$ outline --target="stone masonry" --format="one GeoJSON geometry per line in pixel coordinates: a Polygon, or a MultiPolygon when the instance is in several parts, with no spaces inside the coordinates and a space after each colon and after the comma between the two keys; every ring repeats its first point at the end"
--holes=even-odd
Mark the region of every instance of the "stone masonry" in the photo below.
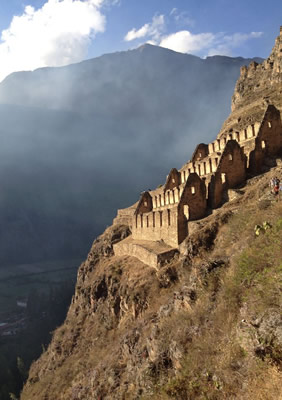
{"type": "MultiPolygon", "coordinates": [[[[126,222],[132,227],[132,234],[131,241],[142,241],[143,247],[146,242],[161,242],[171,248],[177,248],[189,234],[189,221],[197,220],[206,216],[208,209],[214,209],[222,205],[228,189],[235,188],[244,182],[247,174],[257,174],[261,172],[265,159],[281,154],[282,148],[282,127],[280,114],[281,104],[277,99],[277,104],[270,104],[270,100],[276,100],[275,95],[271,96],[270,91],[267,102],[264,95],[257,96],[257,92],[250,97],[247,96],[242,87],[245,81],[250,82],[246,89],[249,93],[254,89],[253,77],[257,69],[265,69],[267,75],[271,82],[275,81],[276,92],[281,79],[282,67],[282,31],[281,31],[270,57],[260,66],[254,63],[248,67],[242,67],[241,72],[232,101],[233,112],[224,124],[216,140],[209,144],[202,143],[197,146],[190,160],[178,170],[174,167],[167,177],[165,184],[152,191],[143,192],[138,203],[124,210],[119,210],[115,222],[126,222]],[[249,100],[255,98],[255,102],[249,100]]],[[[129,248],[120,242],[114,246],[115,253],[121,256],[123,252],[128,254],[129,248]]],[[[257,91],[262,89],[263,82],[257,91]]]]}

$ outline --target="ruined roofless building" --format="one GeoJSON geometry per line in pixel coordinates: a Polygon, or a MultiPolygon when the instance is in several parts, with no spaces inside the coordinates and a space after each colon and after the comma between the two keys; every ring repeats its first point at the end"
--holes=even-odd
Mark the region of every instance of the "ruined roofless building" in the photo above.
{"type": "Polygon", "coordinates": [[[167,257],[172,254],[189,234],[189,222],[203,218],[207,215],[207,209],[214,209],[220,206],[226,198],[227,191],[243,183],[248,173],[255,174],[260,172],[266,158],[281,154],[282,140],[282,127],[280,113],[282,106],[282,28],[280,28],[280,35],[276,40],[275,45],[269,58],[261,64],[253,62],[247,67],[242,67],[232,99],[232,112],[230,116],[225,122],[216,139],[210,144],[201,143],[196,148],[191,159],[179,170],[173,167],[168,176],[164,185],[154,190],[143,192],[139,202],[128,208],[119,211],[114,223],[128,223],[132,230],[132,236],[114,245],[114,251],[116,255],[132,254],[145,262],[157,266],[161,259],[167,257]]]}

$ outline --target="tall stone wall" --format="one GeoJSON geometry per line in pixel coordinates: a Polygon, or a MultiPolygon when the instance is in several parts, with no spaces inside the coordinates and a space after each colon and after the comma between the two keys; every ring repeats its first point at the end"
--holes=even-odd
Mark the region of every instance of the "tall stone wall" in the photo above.
{"type": "Polygon", "coordinates": [[[136,213],[133,218],[134,218],[132,226],[132,235],[133,239],[144,240],[149,240],[153,241],[164,240],[168,244],[172,246],[178,246],[178,213],[177,206],[170,208],[164,208],[157,211],[153,211],[145,213],[136,213]]]}
{"type": "Polygon", "coordinates": [[[172,246],[178,246],[187,235],[187,226],[188,220],[198,219],[204,216],[206,211],[206,187],[204,182],[196,173],[192,173],[186,183],[183,189],[180,201],[176,204],[165,204],[153,209],[147,213],[143,203],[150,204],[148,197],[149,193],[145,192],[142,196],[134,216],[134,220],[132,224],[132,238],[140,240],[150,240],[152,241],[163,240],[168,244],[172,246]]]}
{"type": "Polygon", "coordinates": [[[227,188],[233,188],[240,184],[244,182],[246,178],[246,158],[242,149],[238,143],[234,140],[229,140],[223,152],[218,166],[217,173],[222,175],[221,176],[222,183],[225,183],[227,188]]]}
{"type": "Polygon", "coordinates": [[[270,156],[281,153],[282,137],[282,127],[280,113],[272,104],[267,109],[263,120],[258,133],[259,143],[261,147],[264,151],[267,156],[270,156]]]}
{"type": "Polygon", "coordinates": [[[188,233],[188,221],[199,219],[205,216],[206,212],[207,205],[206,192],[206,186],[204,182],[196,173],[190,174],[183,191],[178,207],[178,245],[187,237],[188,233]]]}

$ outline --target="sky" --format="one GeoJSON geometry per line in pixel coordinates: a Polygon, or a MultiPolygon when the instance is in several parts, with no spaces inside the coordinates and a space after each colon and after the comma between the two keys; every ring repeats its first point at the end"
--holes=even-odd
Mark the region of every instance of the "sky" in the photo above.
{"type": "Polygon", "coordinates": [[[250,57],[268,57],[282,22],[282,0],[263,1],[259,0],[112,0],[0,0],[0,81],[14,71],[31,70],[42,67],[67,65],[108,53],[133,49],[145,43],[157,45],[180,52],[193,54],[203,58],[214,55],[220,55],[250,57]]]}

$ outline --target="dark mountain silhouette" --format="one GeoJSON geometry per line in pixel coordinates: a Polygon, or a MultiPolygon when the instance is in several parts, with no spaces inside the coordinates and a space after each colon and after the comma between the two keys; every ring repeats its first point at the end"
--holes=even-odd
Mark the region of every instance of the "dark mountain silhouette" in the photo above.
{"type": "Polygon", "coordinates": [[[130,205],[141,190],[153,187],[165,178],[168,165],[178,167],[189,158],[199,139],[208,141],[216,135],[230,110],[230,100],[241,66],[250,63],[249,59],[214,56],[204,60],[191,55],[186,55],[150,45],[145,45],[135,50],[110,54],[61,68],[44,68],[29,72],[12,73],[0,85],[0,164],[0,230],[1,234],[0,259],[2,263],[32,262],[38,260],[80,257],[85,255],[94,237],[110,223],[117,209],[130,205]]]}

